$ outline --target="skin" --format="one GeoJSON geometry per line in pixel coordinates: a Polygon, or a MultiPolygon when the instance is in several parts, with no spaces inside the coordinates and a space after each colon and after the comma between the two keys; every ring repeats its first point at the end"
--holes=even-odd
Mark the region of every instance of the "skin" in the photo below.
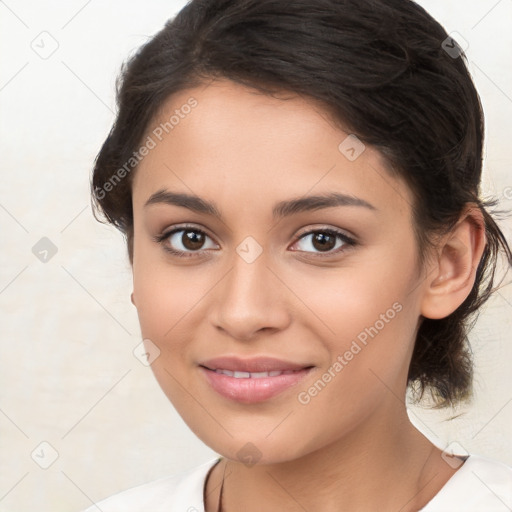
{"type": "Polygon", "coordinates": [[[480,211],[468,208],[454,231],[442,238],[423,269],[418,267],[411,209],[412,195],[406,184],[390,175],[383,157],[370,146],[352,162],[337,147],[349,135],[333,124],[321,107],[312,100],[287,94],[287,99],[269,97],[224,79],[170,97],[147,133],[193,97],[199,102],[140,163],[133,180],[134,242],[132,301],[137,308],[142,334],[162,351],[151,367],[162,389],[196,436],[225,458],[213,468],[206,485],[206,512],[217,511],[220,483],[225,470],[224,511],[329,511],[347,510],[414,511],[425,505],[457,470],[443,461],[440,451],[409,422],[405,404],[407,373],[420,316],[440,319],[455,310],[470,293],[485,243],[480,211]],[[298,385],[263,403],[246,405],[226,399],[211,389],[198,368],[198,361],[222,355],[268,356],[316,366],[312,373],[298,385]],[[299,402],[298,394],[312,386],[361,333],[397,302],[402,308],[307,405],[299,402]],[[272,219],[272,207],[282,200],[337,191],[363,199],[375,207],[339,206],[298,213],[277,221],[272,219]],[[162,189],[193,194],[215,203],[223,219],[175,205],[158,203],[144,206],[150,196],[162,189]],[[182,243],[182,233],[159,244],[151,238],[186,222],[209,235],[195,251],[182,243]],[[355,246],[344,246],[340,239],[326,256],[305,233],[324,228],[337,229],[358,241],[355,246]],[[248,235],[263,249],[261,255],[249,264],[235,250],[248,235]],[[249,441],[257,448],[260,457],[255,465],[247,465],[240,459],[249,441]],[[164,243],[193,255],[180,258],[165,251],[164,243]]]}

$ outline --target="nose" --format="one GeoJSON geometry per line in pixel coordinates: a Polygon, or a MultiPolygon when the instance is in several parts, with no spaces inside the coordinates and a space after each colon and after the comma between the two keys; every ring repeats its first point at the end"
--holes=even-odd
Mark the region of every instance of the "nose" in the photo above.
{"type": "Polygon", "coordinates": [[[215,289],[212,299],[213,306],[210,310],[210,320],[216,329],[220,330],[231,337],[240,341],[250,341],[262,334],[268,335],[286,328],[290,322],[290,311],[287,307],[288,302],[287,289],[268,265],[267,259],[262,255],[250,264],[236,254],[231,269],[215,289]]]}

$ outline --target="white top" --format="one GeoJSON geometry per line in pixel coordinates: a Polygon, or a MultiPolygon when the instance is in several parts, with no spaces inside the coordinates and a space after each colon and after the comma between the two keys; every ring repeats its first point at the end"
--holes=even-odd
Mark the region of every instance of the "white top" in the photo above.
{"type": "MultiPolygon", "coordinates": [[[[440,490],[420,512],[512,512],[512,468],[500,462],[471,454],[440,490]]],[[[148,512],[204,512],[203,491],[207,474],[220,458],[215,458],[184,473],[159,479],[118,493],[91,506],[83,512],[148,512]]]]}

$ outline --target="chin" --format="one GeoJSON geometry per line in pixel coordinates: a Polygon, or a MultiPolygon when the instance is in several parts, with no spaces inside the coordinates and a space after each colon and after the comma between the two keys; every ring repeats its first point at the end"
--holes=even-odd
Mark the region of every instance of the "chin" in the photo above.
{"type": "Polygon", "coordinates": [[[198,438],[218,454],[233,461],[240,462],[249,467],[256,465],[268,465],[289,462],[299,458],[314,450],[315,446],[308,449],[306,441],[302,436],[297,436],[298,429],[294,425],[293,434],[284,430],[280,433],[274,432],[269,435],[261,430],[256,428],[251,429],[249,425],[245,432],[231,437],[223,431],[222,437],[213,436],[211,431],[206,432],[192,429],[198,438]]]}

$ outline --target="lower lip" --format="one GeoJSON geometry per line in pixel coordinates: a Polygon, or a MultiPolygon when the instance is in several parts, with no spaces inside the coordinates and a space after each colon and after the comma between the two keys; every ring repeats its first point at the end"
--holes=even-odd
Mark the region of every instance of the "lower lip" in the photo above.
{"type": "Polygon", "coordinates": [[[300,381],[310,372],[312,368],[303,369],[294,372],[273,377],[253,378],[237,378],[215,372],[204,367],[199,367],[213,389],[218,393],[226,398],[243,403],[255,403],[265,401],[281,393],[287,389],[295,385],[300,381]]]}

